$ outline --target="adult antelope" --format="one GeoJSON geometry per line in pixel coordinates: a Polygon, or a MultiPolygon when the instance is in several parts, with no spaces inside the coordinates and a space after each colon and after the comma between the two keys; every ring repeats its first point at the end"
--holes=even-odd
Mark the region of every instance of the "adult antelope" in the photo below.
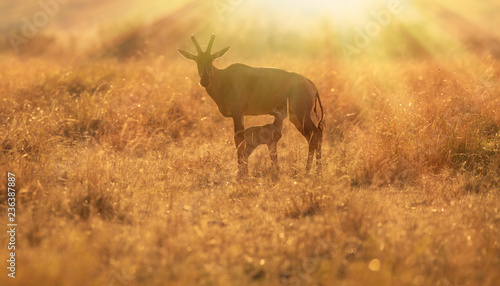
{"type": "Polygon", "coordinates": [[[272,115],[274,108],[286,107],[288,102],[288,112],[290,120],[299,131],[308,141],[309,149],[305,172],[309,172],[314,155],[316,151],[317,172],[321,174],[321,149],[323,125],[323,109],[317,88],[310,80],[299,74],[273,68],[256,68],[237,63],[223,69],[219,69],[213,66],[213,61],[223,56],[228,51],[230,46],[214,53],[210,53],[216,36],[213,33],[204,53],[193,34],[191,39],[194,44],[198,54],[195,55],[183,50],[178,50],[182,56],[196,62],[201,86],[205,88],[210,97],[215,101],[221,114],[225,117],[232,117],[234,122],[234,138],[237,150],[238,166],[239,177],[248,175],[248,167],[244,155],[245,146],[244,141],[244,115],[272,115]],[[311,116],[313,109],[319,120],[315,125],[311,116]],[[316,101],[321,109],[321,116],[317,114],[316,101]]]}

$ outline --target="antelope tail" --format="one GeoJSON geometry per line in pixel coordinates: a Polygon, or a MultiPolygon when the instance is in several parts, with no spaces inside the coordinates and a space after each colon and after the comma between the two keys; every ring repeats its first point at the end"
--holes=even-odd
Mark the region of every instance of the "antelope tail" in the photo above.
{"type": "Polygon", "coordinates": [[[318,123],[318,129],[321,131],[323,131],[324,127],[325,126],[323,121],[324,115],[324,111],[319,94],[319,91],[316,91],[316,96],[315,100],[314,111],[317,117],[320,119],[318,123]],[[318,103],[321,110],[321,117],[318,115],[317,108],[318,103]]]}

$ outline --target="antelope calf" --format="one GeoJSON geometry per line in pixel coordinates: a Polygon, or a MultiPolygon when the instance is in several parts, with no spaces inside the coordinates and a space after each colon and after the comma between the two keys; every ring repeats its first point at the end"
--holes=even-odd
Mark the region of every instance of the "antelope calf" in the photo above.
{"type": "Polygon", "coordinates": [[[309,148],[306,166],[306,173],[310,170],[314,154],[316,154],[317,172],[321,174],[321,148],[323,128],[323,109],[317,88],[312,81],[299,74],[275,68],[256,68],[241,64],[233,64],[224,69],[218,69],[213,64],[214,60],[225,55],[229,47],[214,53],[210,52],[216,35],[211,36],[207,49],[203,52],[193,34],[191,38],[197,51],[198,55],[182,50],[178,50],[182,56],[196,62],[201,86],[205,88],[208,94],[217,105],[221,114],[225,117],[233,117],[235,135],[234,138],[238,156],[239,177],[248,176],[248,167],[244,155],[245,148],[244,125],[244,115],[273,115],[272,109],[287,106],[290,120],[308,142],[309,148]],[[321,113],[316,109],[319,105],[321,113]],[[314,112],[316,119],[312,116],[314,112]]]}
{"type": "Polygon", "coordinates": [[[277,154],[277,144],[280,139],[282,135],[282,131],[283,121],[287,116],[286,107],[278,109],[274,107],[273,111],[275,118],[273,123],[260,126],[256,126],[248,128],[243,131],[245,148],[243,152],[244,162],[248,163],[248,158],[258,146],[263,145],[267,145],[274,168],[277,174],[279,172],[279,168],[277,154]]]}

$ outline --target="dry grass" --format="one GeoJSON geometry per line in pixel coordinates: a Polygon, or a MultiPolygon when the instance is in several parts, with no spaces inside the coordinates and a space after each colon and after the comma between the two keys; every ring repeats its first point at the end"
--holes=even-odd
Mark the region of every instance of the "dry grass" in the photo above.
{"type": "MultiPolygon", "coordinates": [[[[198,85],[190,64],[176,59],[121,62],[110,59],[80,64],[62,64],[56,60],[3,58],[1,62],[0,147],[1,173],[14,172],[18,178],[18,285],[216,285],[234,284],[349,285],[493,285],[499,280],[500,255],[499,148],[500,107],[497,66],[490,58],[468,60],[462,63],[417,62],[397,65],[382,62],[370,65],[337,62],[334,69],[322,63],[302,61],[272,63],[293,70],[301,71],[318,84],[326,110],[326,132],[324,138],[324,175],[321,179],[302,175],[306,154],[306,142],[287,121],[279,151],[282,176],[276,184],[265,172],[271,168],[266,149],[259,149],[251,159],[252,178],[242,183],[235,182],[236,168],[231,121],[219,115],[215,105],[198,85]]],[[[6,196],[2,195],[2,213],[6,208],[6,196]]],[[[12,281],[2,274],[2,284],[12,281]]]]}
{"type": "MultiPolygon", "coordinates": [[[[293,17],[279,26],[254,20],[267,17],[242,17],[258,13],[241,4],[223,23],[213,12],[205,20],[206,5],[178,0],[179,9],[146,27],[116,23],[100,30],[101,43],[86,55],[72,39],[56,44],[57,35],[42,32],[24,46],[19,55],[13,55],[7,43],[0,44],[0,190],[7,189],[6,172],[17,174],[17,279],[10,279],[5,268],[0,276],[0,285],[443,285],[497,285],[500,277],[500,65],[495,61],[495,35],[484,32],[494,15],[476,21],[477,28],[458,18],[443,6],[422,9],[423,24],[393,20],[360,55],[348,61],[341,58],[341,34],[316,20],[297,33],[293,17]],[[326,114],[323,147],[323,177],[304,175],[308,144],[286,119],[278,149],[281,172],[278,182],[270,175],[272,168],[266,147],[258,148],[250,158],[250,178],[242,182],[235,181],[237,168],[232,119],[221,117],[214,102],[199,85],[194,65],[175,54],[175,47],[192,49],[188,34],[204,25],[220,31],[215,46],[234,45],[230,53],[215,64],[221,68],[238,61],[254,66],[274,66],[302,73],[317,84],[326,114]],[[437,22],[457,29],[457,33],[445,38],[437,22]],[[464,45],[450,52],[437,49],[453,46],[455,39],[464,45]],[[435,20],[428,24],[426,15],[435,20]]],[[[63,26],[71,24],[70,18],[87,16],[79,5],[54,21],[63,26]]],[[[245,118],[247,126],[271,122],[271,117],[245,118]]],[[[0,214],[7,211],[7,197],[4,191],[0,195],[0,214]]],[[[7,245],[1,245],[0,259],[8,259],[7,245]]],[[[0,232],[0,242],[7,242],[7,232],[0,232]]],[[[141,0],[136,6],[151,10],[141,0]]],[[[491,7],[492,2],[473,7],[491,7]]]]}

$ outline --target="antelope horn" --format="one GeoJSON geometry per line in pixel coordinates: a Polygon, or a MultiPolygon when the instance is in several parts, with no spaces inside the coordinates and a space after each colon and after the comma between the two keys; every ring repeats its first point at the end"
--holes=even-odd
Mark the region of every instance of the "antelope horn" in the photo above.
{"type": "Polygon", "coordinates": [[[213,43],[215,39],[215,35],[213,33],[212,35],[209,42],[206,52],[206,53],[210,53],[212,48],[213,43]]]}
{"type": "Polygon", "coordinates": [[[203,53],[200,46],[197,41],[194,35],[194,33],[191,37],[191,39],[193,42],[195,46],[198,53],[198,54],[202,54],[203,53]]]}

